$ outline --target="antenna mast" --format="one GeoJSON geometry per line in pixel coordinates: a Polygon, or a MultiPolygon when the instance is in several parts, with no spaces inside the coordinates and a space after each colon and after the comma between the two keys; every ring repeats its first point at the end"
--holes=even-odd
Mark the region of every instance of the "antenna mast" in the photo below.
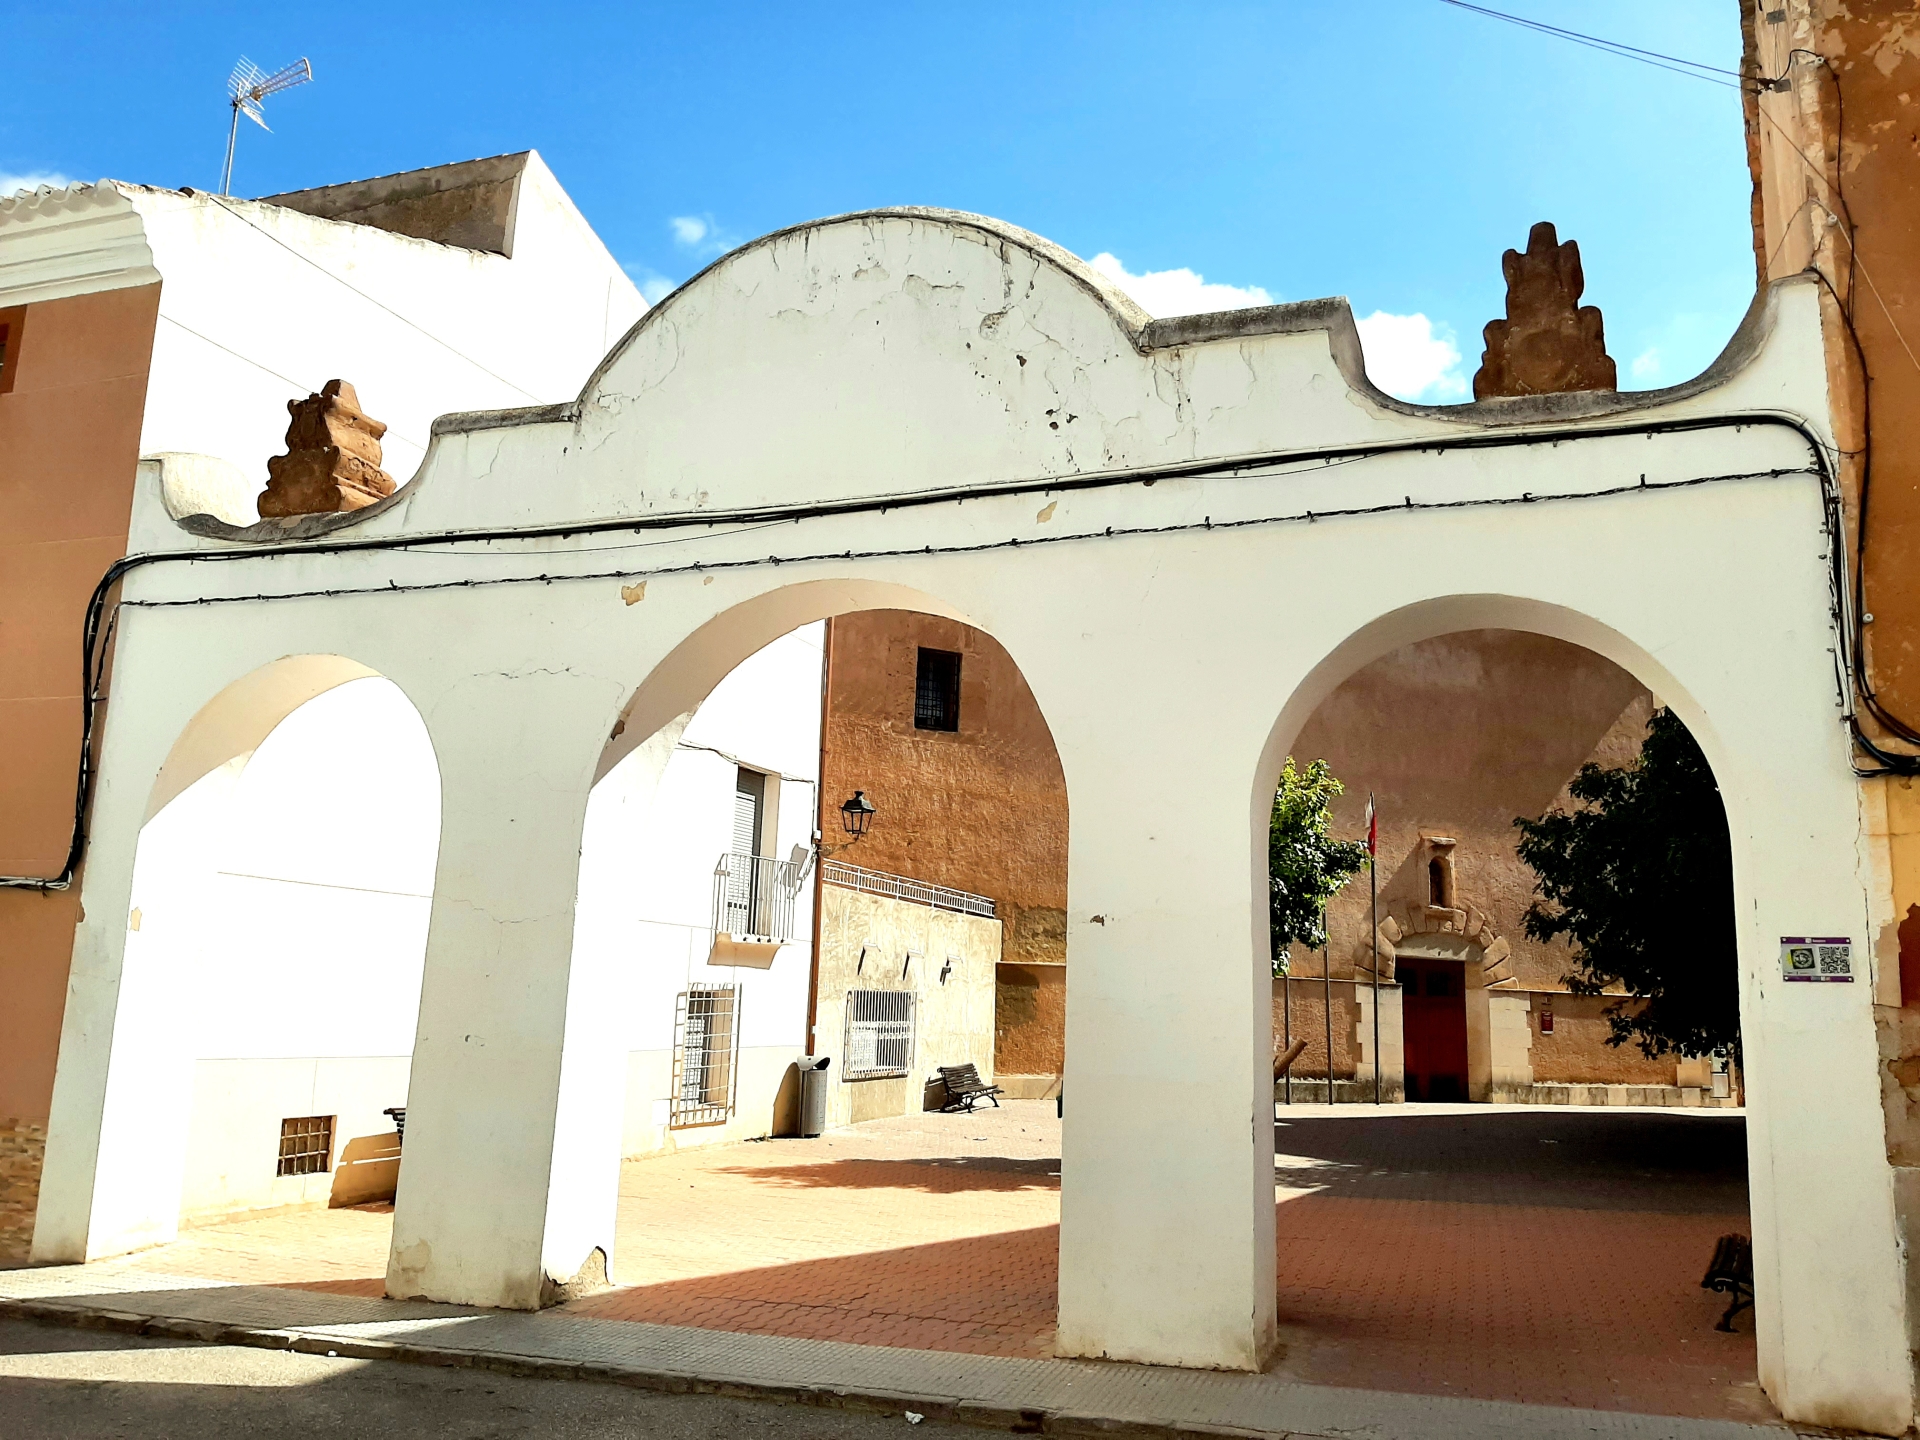
{"type": "Polygon", "coordinates": [[[221,191],[222,195],[230,195],[238,122],[242,114],[269,131],[263,116],[261,102],[268,96],[311,81],[313,77],[309,61],[305,57],[270,74],[266,74],[242,55],[228,78],[229,103],[232,112],[221,191]]]}

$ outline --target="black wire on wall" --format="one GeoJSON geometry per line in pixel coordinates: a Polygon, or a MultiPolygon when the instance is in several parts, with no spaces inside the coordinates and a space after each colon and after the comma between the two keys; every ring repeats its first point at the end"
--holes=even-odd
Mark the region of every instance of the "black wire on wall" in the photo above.
{"type": "MultiPolygon", "coordinates": [[[[1846,566],[1837,487],[1826,445],[1800,418],[1772,411],[1687,419],[1450,436],[1211,461],[854,500],[711,514],[646,517],[515,528],[189,552],[154,552],[124,557],[108,567],[90,597],[83,627],[82,737],[69,851],[58,875],[0,877],[0,887],[52,891],[69,889],[84,857],[106,657],[121,606],[166,608],[592,580],[633,579],[682,573],[955,554],[1403,514],[1567,502],[1796,475],[1811,475],[1820,482],[1829,567],[1831,622],[1844,637],[1846,566]],[[746,526],[757,529],[806,520],[1015,496],[1155,484],[1166,479],[1302,474],[1389,455],[1540,446],[1591,439],[1764,427],[1788,428],[1808,446],[1810,465],[1649,483],[1644,479],[1600,490],[1443,501],[1416,501],[1323,511],[1302,511],[1243,520],[1126,527],[954,546],[919,546],[866,551],[827,551],[583,573],[469,577],[456,580],[190,598],[176,601],[112,601],[113,592],[125,576],[147,566],[170,563],[210,563],[480,544],[613,533],[746,526]]],[[[1848,655],[1844,641],[1834,654],[1842,708],[1862,744],[1849,702],[1848,655]]]]}

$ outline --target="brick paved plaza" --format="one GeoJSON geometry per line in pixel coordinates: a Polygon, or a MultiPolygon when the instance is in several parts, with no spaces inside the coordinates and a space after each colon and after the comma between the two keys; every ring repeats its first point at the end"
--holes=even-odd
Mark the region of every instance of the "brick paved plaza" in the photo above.
{"type": "MultiPolygon", "coordinates": [[[[1724,1302],[1697,1287],[1716,1236],[1747,1228],[1743,1123],[1739,1114],[1473,1106],[1296,1106],[1281,1111],[1277,1197],[1279,1310],[1285,1347],[1275,1373],[1320,1384],[1715,1418],[1758,1419],[1772,1414],[1755,1382],[1750,1314],[1728,1336],[1712,1328],[1724,1302]]],[[[1050,1355],[1055,1305],[1059,1130],[1050,1102],[1014,1102],[999,1112],[872,1122],[820,1138],[725,1145],[633,1162],[624,1167],[614,1272],[622,1287],[572,1304],[579,1314],[754,1333],[1005,1356],[1050,1355]]],[[[391,1219],[382,1206],[281,1216],[195,1230],[137,1262],[156,1272],[379,1295],[391,1219]]]]}

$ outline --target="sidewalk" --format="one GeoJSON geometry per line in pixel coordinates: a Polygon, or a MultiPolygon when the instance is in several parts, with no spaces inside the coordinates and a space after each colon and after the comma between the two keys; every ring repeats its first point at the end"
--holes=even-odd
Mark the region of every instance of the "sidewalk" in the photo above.
{"type": "Polygon", "coordinates": [[[1366,1437],[1377,1440],[1783,1440],[1790,1428],[1301,1384],[1272,1376],[1195,1372],[1123,1364],[986,1356],[715,1331],[553,1312],[526,1314],[168,1276],[113,1262],[0,1273],[0,1316],[361,1358],[498,1369],[510,1373],[622,1384],[646,1389],[730,1393],[827,1406],[914,1413],[1027,1433],[1366,1437]]]}

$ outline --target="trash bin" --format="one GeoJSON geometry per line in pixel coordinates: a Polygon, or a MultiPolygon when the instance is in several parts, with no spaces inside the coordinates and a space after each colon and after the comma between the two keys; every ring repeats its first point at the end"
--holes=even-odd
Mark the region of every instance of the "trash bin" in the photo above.
{"type": "Polygon", "coordinates": [[[832,1057],[801,1056],[798,1062],[800,1085],[800,1113],[799,1134],[803,1137],[813,1137],[822,1134],[825,1127],[828,1090],[828,1072],[832,1057]]]}

